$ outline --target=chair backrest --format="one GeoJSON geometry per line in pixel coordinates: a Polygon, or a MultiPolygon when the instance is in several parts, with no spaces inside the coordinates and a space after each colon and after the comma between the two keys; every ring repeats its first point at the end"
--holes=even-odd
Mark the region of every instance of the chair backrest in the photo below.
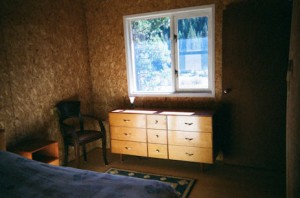
{"type": "Polygon", "coordinates": [[[63,126],[68,123],[64,123],[64,121],[70,118],[75,118],[79,120],[80,128],[81,129],[83,130],[83,123],[80,111],[80,101],[60,101],[56,106],[56,107],[58,111],[59,121],[61,129],[61,133],[62,131],[63,135],[67,135],[68,133],[67,128],[66,130],[63,126]]]}
{"type": "Polygon", "coordinates": [[[68,118],[75,117],[80,117],[80,101],[60,101],[56,106],[58,110],[60,120],[64,120],[68,118]]]}

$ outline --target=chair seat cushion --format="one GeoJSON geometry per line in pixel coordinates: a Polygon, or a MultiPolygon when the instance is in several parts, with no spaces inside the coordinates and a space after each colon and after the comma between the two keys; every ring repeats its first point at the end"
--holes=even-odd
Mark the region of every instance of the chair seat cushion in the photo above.
{"type": "MultiPolygon", "coordinates": [[[[101,132],[92,130],[86,130],[83,132],[78,131],[76,132],[78,136],[79,144],[83,144],[88,143],[94,141],[103,137],[103,134],[101,132]]],[[[68,138],[69,142],[68,140],[69,143],[73,142],[73,139],[70,135],[68,138]]]]}

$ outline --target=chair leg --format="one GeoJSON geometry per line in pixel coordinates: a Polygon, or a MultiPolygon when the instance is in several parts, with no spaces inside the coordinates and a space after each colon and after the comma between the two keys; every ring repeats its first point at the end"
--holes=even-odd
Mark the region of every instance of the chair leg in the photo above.
{"type": "Polygon", "coordinates": [[[86,149],[86,145],[83,145],[82,147],[84,159],[85,163],[87,160],[87,154],[86,149]]]}
{"type": "Polygon", "coordinates": [[[76,165],[78,169],[80,166],[80,145],[79,144],[75,144],[75,148],[74,146],[75,150],[75,155],[76,165]]]}
{"type": "Polygon", "coordinates": [[[102,138],[102,148],[103,156],[104,164],[107,165],[108,165],[108,163],[106,153],[106,138],[102,138]]]}
{"type": "Polygon", "coordinates": [[[66,166],[67,166],[68,162],[69,147],[68,144],[64,143],[64,156],[63,165],[66,166]]]}

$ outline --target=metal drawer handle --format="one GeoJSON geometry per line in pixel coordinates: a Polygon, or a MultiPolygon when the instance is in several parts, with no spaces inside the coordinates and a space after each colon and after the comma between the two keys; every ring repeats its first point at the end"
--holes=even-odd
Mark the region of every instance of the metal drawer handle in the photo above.
{"type": "Polygon", "coordinates": [[[155,124],[158,124],[158,120],[155,120],[155,124]]]}
{"type": "Polygon", "coordinates": [[[193,156],[195,154],[191,153],[186,153],[188,152],[184,153],[189,156],[193,156]]]}
{"type": "Polygon", "coordinates": [[[191,125],[194,123],[189,123],[185,122],[185,124],[190,126],[191,125]]]}
{"type": "Polygon", "coordinates": [[[185,140],[186,140],[190,141],[194,139],[192,138],[185,138],[185,140]]]}
{"type": "Polygon", "coordinates": [[[124,133],[125,136],[130,136],[132,134],[128,133],[124,133]]]}
{"type": "Polygon", "coordinates": [[[133,148],[131,147],[125,147],[126,150],[131,150],[133,148]]]}
{"type": "Polygon", "coordinates": [[[159,135],[157,133],[156,137],[159,138],[159,135]]]}
{"type": "Polygon", "coordinates": [[[125,122],[130,122],[130,120],[124,119],[122,120],[125,122]]]}
{"type": "Polygon", "coordinates": [[[156,152],[159,153],[161,151],[158,149],[156,149],[156,152]]]}

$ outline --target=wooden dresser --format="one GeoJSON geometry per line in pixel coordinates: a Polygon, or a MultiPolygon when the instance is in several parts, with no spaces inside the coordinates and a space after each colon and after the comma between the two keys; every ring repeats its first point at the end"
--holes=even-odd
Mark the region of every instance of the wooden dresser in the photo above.
{"type": "Polygon", "coordinates": [[[111,149],[112,153],[167,159],[213,164],[215,158],[213,137],[214,133],[213,124],[214,120],[214,112],[194,111],[169,111],[122,109],[109,112],[109,120],[111,136],[111,149]]]}

